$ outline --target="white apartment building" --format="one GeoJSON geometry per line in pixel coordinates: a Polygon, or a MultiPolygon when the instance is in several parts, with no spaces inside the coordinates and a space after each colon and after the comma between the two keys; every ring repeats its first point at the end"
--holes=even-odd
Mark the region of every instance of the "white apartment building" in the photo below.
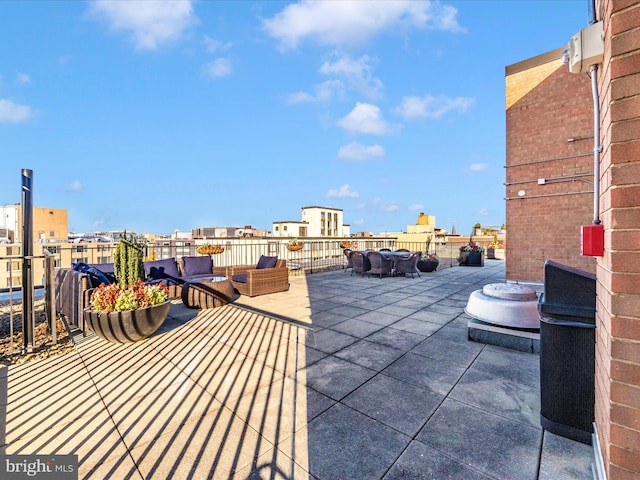
{"type": "Polygon", "coordinates": [[[301,221],[285,221],[273,222],[272,227],[272,231],[273,237],[296,237],[300,238],[309,237],[346,237],[350,236],[350,225],[343,223],[343,210],[329,207],[309,206],[301,208],[301,221]]]}

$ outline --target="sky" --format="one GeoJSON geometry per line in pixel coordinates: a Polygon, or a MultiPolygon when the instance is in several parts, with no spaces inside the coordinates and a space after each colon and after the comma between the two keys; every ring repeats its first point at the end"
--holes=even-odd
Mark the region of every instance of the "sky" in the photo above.
{"type": "Polygon", "coordinates": [[[436,226],[467,235],[475,224],[499,226],[505,223],[505,67],[566,45],[572,35],[588,25],[588,0],[419,1],[226,1],[222,0],[176,1],[56,1],[2,0],[0,12],[0,205],[21,203],[21,169],[33,170],[33,206],[68,209],[69,230],[76,233],[119,230],[166,235],[202,227],[245,226],[270,230],[274,221],[301,221],[301,207],[318,206],[341,209],[351,232],[403,232],[422,213],[436,216],[436,226]]]}

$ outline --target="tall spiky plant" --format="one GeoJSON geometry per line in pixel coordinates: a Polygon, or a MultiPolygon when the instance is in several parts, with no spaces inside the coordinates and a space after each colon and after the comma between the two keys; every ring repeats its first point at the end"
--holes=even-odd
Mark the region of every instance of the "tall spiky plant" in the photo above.
{"type": "Polygon", "coordinates": [[[125,287],[130,284],[134,283],[138,280],[144,280],[143,257],[143,245],[137,242],[133,234],[127,235],[126,230],[124,236],[120,241],[116,247],[114,258],[114,268],[116,277],[119,285],[125,287]]]}

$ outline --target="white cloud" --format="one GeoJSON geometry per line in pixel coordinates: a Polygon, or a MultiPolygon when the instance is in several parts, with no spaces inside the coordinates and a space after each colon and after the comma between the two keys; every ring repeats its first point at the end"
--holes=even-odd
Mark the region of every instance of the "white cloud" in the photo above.
{"type": "Polygon", "coordinates": [[[232,66],[230,60],[223,58],[217,58],[212,62],[205,64],[202,68],[204,73],[209,76],[215,78],[219,77],[223,77],[231,74],[232,70],[232,66]]]}
{"type": "Polygon", "coordinates": [[[397,127],[387,123],[382,117],[379,107],[366,103],[357,102],[353,110],[343,118],[336,123],[350,133],[359,134],[370,134],[381,135],[390,134],[397,127]]]}
{"type": "Polygon", "coordinates": [[[484,208],[478,211],[479,215],[483,216],[487,216],[491,215],[491,214],[490,210],[484,208]]]}
{"type": "Polygon", "coordinates": [[[65,185],[65,190],[70,191],[82,191],[83,187],[81,183],[77,180],[75,180],[70,183],[65,185]]]}
{"type": "Polygon", "coordinates": [[[29,106],[17,104],[5,99],[0,99],[0,123],[19,123],[24,122],[32,118],[34,115],[32,110],[29,106]]]}
{"type": "Polygon", "coordinates": [[[344,86],[342,82],[338,80],[330,80],[319,84],[315,88],[315,94],[312,94],[304,92],[299,92],[293,93],[288,96],[287,103],[291,104],[304,103],[312,103],[327,102],[331,100],[336,96],[344,96],[344,86]]]}
{"type": "Polygon", "coordinates": [[[73,58],[73,56],[69,54],[59,57],[58,61],[60,63],[58,64],[65,65],[70,62],[73,58]]]}
{"type": "Polygon", "coordinates": [[[384,212],[393,212],[398,211],[400,207],[399,207],[395,201],[388,201],[381,205],[380,205],[379,209],[384,212]]]}
{"type": "Polygon", "coordinates": [[[342,55],[341,57],[332,62],[327,61],[322,64],[319,70],[321,74],[329,76],[344,77],[350,89],[364,95],[369,98],[379,98],[383,87],[382,81],[371,74],[370,58],[366,55],[362,56],[356,60],[351,59],[348,55],[342,55]]]}
{"type": "Polygon", "coordinates": [[[474,103],[475,98],[463,97],[450,98],[446,96],[440,96],[436,97],[429,95],[421,97],[414,96],[404,97],[400,105],[393,111],[404,119],[409,120],[420,118],[439,118],[449,111],[456,110],[460,112],[464,112],[474,103]]]}
{"type": "Polygon", "coordinates": [[[416,211],[423,212],[424,210],[424,205],[420,204],[412,204],[414,205],[410,205],[407,209],[409,211],[416,211]]]}
{"type": "Polygon", "coordinates": [[[16,72],[16,83],[20,85],[22,85],[27,84],[31,82],[31,80],[30,76],[24,73],[18,72],[16,72]]]}
{"type": "Polygon", "coordinates": [[[353,192],[348,184],[344,184],[338,189],[330,189],[327,193],[327,198],[358,198],[359,196],[358,192],[353,192]]]}
{"type": "Polygon", "coordinates": [[[91,13],[100,19],[106,21],[113,31],[123,31],[129,33],[137,50],[153,50],[162,45],[179,39],[183,32],[197,21],[193,11],[191,0],[172,1],[168,0],[132,0],[126,1],[94,0],[91,6],[91,13]]]}
{"type": "Polygon", "coordinates": [[[210,53],[223,52],[228,51],[232,46],[232,42],[223,43],[217,40],[213,39],[207,35],[204,35],[203,39],[207,49],[210,53]]]}
{"type": "Polygon", "coordinates": [[[295,48],[303,41],[308,39],[322,45],[336,46],[362,44],[371,38],[382,32],[402,32],[411,29],[435,29],[456,32],[463,31],[456,21],[457,10],[450,6],[426,0],[398,0],[382,2],[378,1],[328,1],[324,2],[308,0],[303,0],[297,3],[288,5],[271,19],[263,20],[263,26],[269,35],[279,41],[283,49],[295,48]]]}
{"type": "Polygon", "coordinates": [[[356,220],[353,223],[356,225],[361,225],[365,224],[365,220],[361,218],[356,220]]]}
{"type": "Polygon", "coordinates": [[[467,169],[471,172],[475,172],[484,171],[488,170],[488,164],[484,163],[472,163],[467,169]]]}
{"type": "Polygon", "coordinates": [[[353,142],[340,148],[337,155],[338,158],[359,161],[365,161],[374,158],[384,157],[385,153],[384,148],[378,144],[367,146],[361,144],[357,142],[353,142]]]}

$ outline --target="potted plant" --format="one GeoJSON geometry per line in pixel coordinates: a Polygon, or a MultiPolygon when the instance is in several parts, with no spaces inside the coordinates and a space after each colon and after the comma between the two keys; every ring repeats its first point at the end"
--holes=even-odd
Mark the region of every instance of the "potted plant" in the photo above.
{"type": "Polygon", "coordinates": [[[197,252],[201,254],[219,254],[224,252],[224,248],[222,245],[216,244],[218,245],[205,244],[198,248],[197,252]]]}
{"type": "Polygon", "coordinates": [[[459,264],[462,266],[484,266],[484,248],[474,243],[469,244],[460,247],[460,253],[458,259],[459,264]]]}
{"type": "Polygon", "coordinates": [[[492,244],[488,246],[487,251],[487,258],[490,259],[504,259],[505,257],[504,245],[503,245],[499,243],[495,243],[497,244],[492,244]]]}
{"type": "Polygon", "coordinates": [[[417,263],[417,267],[420,272],[431,272],[436,270],[439,263],[439,259],[436,254],[425,253],[421,255],[421,256],[417,263]]]}
{"type": "Polygon", "coordinates": [[[340,245],[340,248],[347,249],[347,248],[351,248],[352,243],[350,242],[352,241],[345,240],[343,241],[341,241],[339,245],[340,245]]]}
{"type": "Polygon", "coordinates": [[[297,237],[289,241],[287,245],[287,249],[290,251],[297,251],[302,249],[304,244],[302,243],[304,242],[299,241],[297,237]]]}
{"type": "Polygon", "coordinates": [[[153,333],[162,325],[169,311],[168,288],[162,284],[146,284],[139,279],[133,283],[123,286],[117,283],[109,284],[102,284],[93,290],[90,299],[90,307],[84,310],[85,321],[93,332],[102,338],[114,343],[129,343],[144,339],[153,333]]]}

